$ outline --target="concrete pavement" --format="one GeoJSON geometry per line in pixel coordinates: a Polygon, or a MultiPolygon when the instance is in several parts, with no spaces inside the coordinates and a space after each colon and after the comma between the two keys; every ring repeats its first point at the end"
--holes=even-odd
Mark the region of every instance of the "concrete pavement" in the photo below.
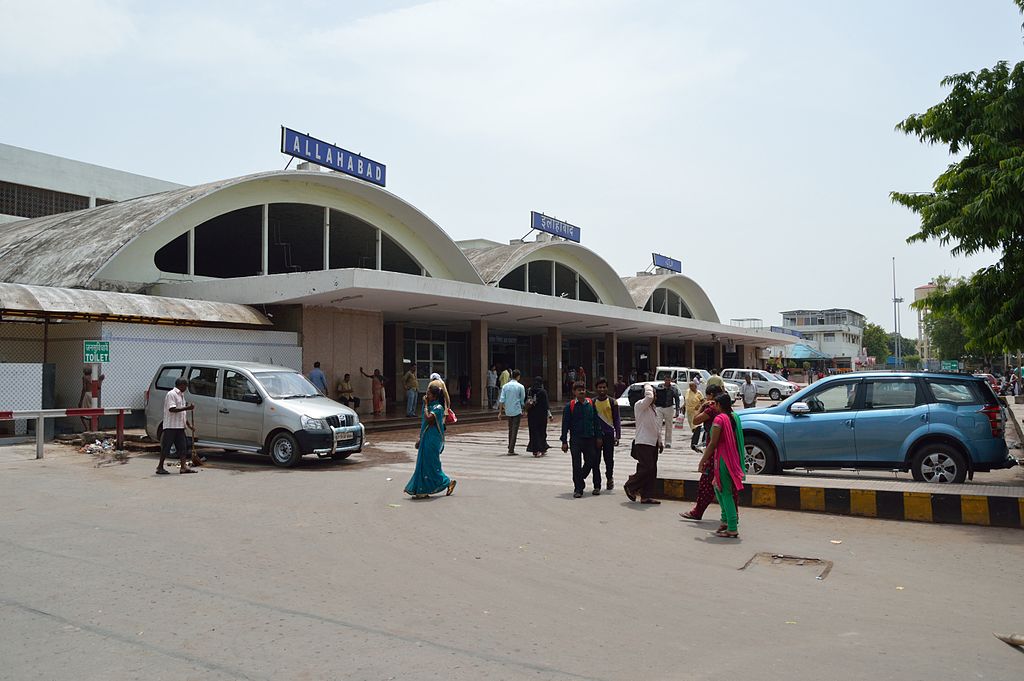
{"type": "MultiPolygon", "coordinates": [[[[248,456],[211,457],[211,467],[194,476],[154,476],[151,456],[97,469],[91,458],[69,452],[42,460],[0,462],[0,679],[624,679],[1019,678],[1022,657],[990,634],[1024,628],[1015,593],[1024,576],[1024,533],[1013,530],[929,525],[742,509],[740,542],[709,537],[715,523],[695,525],[678,520],[679,503],[644,508],[627,502],[621,492],[572,500],[567,456],[555,451],[543,458],[502,456],[500,428],[452,434],[444,458],[447,471],[460,480],[455,495],[415,503],[400,492],[413,466],[411,440],[384,441],[346,462],[308,460],[294,470],[281,470],[248,456]],[[738,570],[759,551],[833,560],[833,571],[821,582],[818,568],[767,561],[738,570]]],[[[620,485],[633,461],[622,455],[620,485]]]]}

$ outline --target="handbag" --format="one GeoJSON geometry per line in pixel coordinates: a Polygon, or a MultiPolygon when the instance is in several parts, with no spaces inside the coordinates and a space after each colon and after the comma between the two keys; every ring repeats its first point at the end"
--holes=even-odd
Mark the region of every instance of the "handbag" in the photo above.
{"type": "Polygon", "coordinates": [[[458,421],[455,411],[453,409],[449,409],[446,414],[444,421],[445,425],[449,425],[457,423],[458,421]]]}

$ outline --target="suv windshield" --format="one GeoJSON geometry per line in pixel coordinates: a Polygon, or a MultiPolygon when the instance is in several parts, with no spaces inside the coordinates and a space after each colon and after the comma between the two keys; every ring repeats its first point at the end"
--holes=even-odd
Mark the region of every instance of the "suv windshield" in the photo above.
{"type": "Polygon", "coordinates": [[[673,371],[669,370],[661,370],[656,372],[655,381],[661,382],[668,378],[672,378],[673,371]]]}
{"type": "Polygon", "coordinates": [[[301,374],[293,371],[255,373],[254,377],[266,391],[271,398],[283,399],[307,397],[316,397],[320,395],[316,387],[301,374]]]}

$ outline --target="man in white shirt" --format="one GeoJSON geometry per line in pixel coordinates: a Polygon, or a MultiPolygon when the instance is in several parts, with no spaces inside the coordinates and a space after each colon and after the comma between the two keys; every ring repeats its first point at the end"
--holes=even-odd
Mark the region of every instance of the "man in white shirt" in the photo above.
{"type": "Polygon", "coordinates": [[[660,502],[652,497],[657,476],[657,457],[664,449],[661,437],[661,424],[659,416],[654,405],[655,393],[653,385],[648,384],[644,386],[645,396],[634,405],[636,430],[631,454],[637,461],[636,471],[625,483],[624,490],[630,501],[637,501],[638,496],[641,504],[660,504],[660,502]]]}
{"type": "Polygon", "coordinates": [[[756,407],[757,395],[757,387],[752,383],[750,374],[749,372],[745,374],[745,381],[740,390],[744,408],[752,408],[756,407]]]}
{"type": "Polygon", "coordinates": [[[497,409],[498,386],[497,386],[498,376],[495,365],[492,364],[487,372],[486,385],[487,389],[488,409],[497,409]]]}
{"type": "Polygon", "coordinates": [[[502,386],[499,401],[499,419],[508,416],[508,456],[518,455],[515,451],[517,436],[526,401],[525,389],[519,382],[520,374],[519,370],[514,370],[509,381],[502,386]]]}
{"type": "Polygon", "coordinates": [[[187,403],[183,397],[188,387],[188,380],[180,376],[175,382],[175,388],[169,391],[164,399],[163,418],[163,426],[161,440],[161,454],[156,473],[160,475],[170,474],[164,467],[165,460],[173,444],[180,460],[179,473],[184,474],[197,472],[187,466],[188,451],[185,434],[186,412],[194,410],[195,405],[187,403]]]}

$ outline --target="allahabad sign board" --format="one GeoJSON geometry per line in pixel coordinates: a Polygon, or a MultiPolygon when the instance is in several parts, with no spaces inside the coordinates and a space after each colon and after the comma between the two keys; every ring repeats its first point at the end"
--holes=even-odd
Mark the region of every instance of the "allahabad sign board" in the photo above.
{"type": "Polygon", "coordinates": [[[286,154],[366,181],[384,187],[386,180],[386,165],[307,135],[282,126],[281,151],[286,154]]]}

